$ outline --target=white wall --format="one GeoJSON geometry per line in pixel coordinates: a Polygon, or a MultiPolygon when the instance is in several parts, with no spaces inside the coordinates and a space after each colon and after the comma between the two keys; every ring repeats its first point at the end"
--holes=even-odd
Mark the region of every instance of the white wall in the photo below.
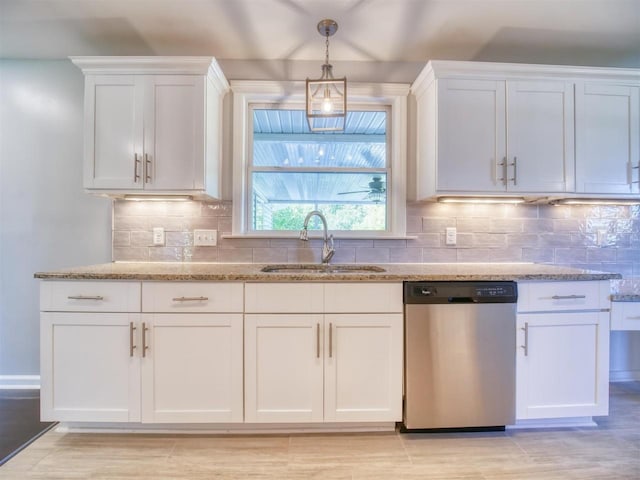
{"type": "Polygon", "coordinates": [[[32,277],[35,272],[75,265],[106,262],[111,260],[111,200],[93,197],[82,192],[82,140],[83,74],[68,61],[0,60],[0,385],[4,376],[39,374],[39,342],[38,281],[32,277]]]}

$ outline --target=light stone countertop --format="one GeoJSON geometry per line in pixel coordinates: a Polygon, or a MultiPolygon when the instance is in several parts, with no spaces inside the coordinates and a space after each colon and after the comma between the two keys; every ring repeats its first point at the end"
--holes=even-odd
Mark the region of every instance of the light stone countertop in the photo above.
{"type": "MultiPolygon", "coordinates": [[[[202,263],[190,263],[168,262],[164,263],[142,262],[119,262],[69,268],[48,272],[38,272],[34,276],[41,279],[116,280],[199,281],[243,281],[276,282],[315,281],[321,282],[332,281],[354,282],[359,281],[374,282],[397,281],[464,281],[485,280],[494,281],[527,280],[576,281],[621,279],[621,274],[601,272],[549,265],[526,263],[454,263],[398,264],[375,264],[385,272],[289,272],[267,273],[260,270],[267,265],[261,264],[202,263]]],[[[347,264],[345,268],[361,266],[357,264],[347,264]]]]}

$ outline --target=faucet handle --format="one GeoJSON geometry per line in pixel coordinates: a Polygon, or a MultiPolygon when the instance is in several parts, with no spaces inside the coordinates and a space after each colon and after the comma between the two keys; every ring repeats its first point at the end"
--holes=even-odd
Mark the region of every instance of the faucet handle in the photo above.
{"type": "Polygon", "coordinates": [[[301,241],[308,241],[308,232],[307,227],[303,227],[305,228],[301,229],[299,237],[301,241]]]}

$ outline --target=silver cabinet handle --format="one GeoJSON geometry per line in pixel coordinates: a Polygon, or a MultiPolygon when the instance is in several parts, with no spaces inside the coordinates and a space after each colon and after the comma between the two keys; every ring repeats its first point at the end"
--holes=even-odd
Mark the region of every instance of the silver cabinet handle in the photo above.
{"type": "Polygon", "coordinates": [[[330,323],[329,326],[329,358],[332,358],[332,323],[330,323]]]}
{"type": "Polygon", "coordinates": [[[146,343],[146,333],[149,329],[144,321],[142,324],[142,358],[146,357],[146,352],[149,347],[146,343]]]}
{"type": "Polygon", "coordinates": [[[316,325],[316,357],[319,358],[320,358],[320,325],[318,322],[316,325]]]}
{"type": "Polygon", "coordinates": [[[130,347],[129,352],[130,350],[130,357],[134,357],[134,348],[135,350],[136,346],[134,343],[134,332],[136,329],[133,322],[130,322],[129,331],[130,347]]]}
{"type": "Polygon", "coordinates": [[[497,180],[501,181],[506,187],[507,183],[507,159],[508,158],[504,157],[502,162],[498,163],[499,164],[497,165],[502,167],[502,177],[497,180]]]}
{"type": "Polygon", "coordinates": [[[148,154],[146,152],[144,155],[144,169],[145,183],[147,183],[151,182],[151,176],[149,172],[149,171],[151,167],[151,162],[148,158],[148,154]]]}
{"type": "Polygon", "coordinates": [[[176,297],[172,299],[175,302],[180,302],[199,301],[208,301],[208,297],[201,296],[197,297],[186,297],[182,296],[184,297],[176,297]]]}
{"type": "Polygon", "coordinates": [[[513,166],[513,178],[508,179],[512,181],[513,181],[513,185],[516,186],[517,184],[517,158],[515,155],[512,163],[509,165],[513,166]]]}
{"type": "Polygon", "coordinates": [[[524,331],[524,344],[520,347],[524,349],[524,356],[528,356],[528,338],[529,326],[528,322],[525,322],[524,326],[525,327],[520,329],[524,331]]]}
{"type": "Polygon", "coordinates": [[[586,295],[555,295],[551,297],[554,300],[575,299],[582,299],[586,298],[586,295]]]}
{"type": "Polygon", "coordinates": [[[67,298],[71,300],[87,300],[100,301],[104,300],[104,296],[91,296],[77,295],[75,296],[68,296],[67,298]]]}
{"type": "Polygon", "coordinates": [[[134,153],[134,183],[137,183],[140,178],[140,176],[138,173],[138,166],[140,163],[141,162],[139,158],[137,153],[134,153]]]}

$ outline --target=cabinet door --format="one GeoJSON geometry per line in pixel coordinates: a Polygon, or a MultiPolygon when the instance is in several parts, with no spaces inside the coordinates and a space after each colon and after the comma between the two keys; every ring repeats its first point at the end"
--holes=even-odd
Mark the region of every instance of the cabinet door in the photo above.
{"type": "Polygon", "coordinates": [[[608,415],[609,330],[609,312],[588,312],[535,314],[518,315],[518,344],[520,348],[517,357],[517,419],[528,419],[608,415]]]}
{"type": "Polygon", "coordinates": [[[145,120],[144,141],[144,173],[146,190],[191,190],[204,188],[204,179],[205,77],[196,75],[158,75],[144,77],[146,82],[144,116],[145,120]]]}
{"type": "Polygon", "coordinates": [[[242,422],[242,347],[242,314],[156,314],[141,316],[146,328],[145,343],[147,348],[142,359],[142,421],[152,423],[242,422]]]}
{"type": "Polygon", "coordinates": [[[325,377],[324,418],[326,422],[400,421],[402,417],[402,314],[339,314],[325,316],[325,377]]]}
{"type": "Polygon", "coordinates": [[[322,334],[323,316],[319,314],[245,314],[245,421],[249,423],[260,422],[323,422],[323,355],[322,334]]]}
{"type": "Polygon", "coordinates": [[[505,127],[505,81],[450,79],[439,79],[438,84],[438,128],[437,147],[438,151],[437,174],[437,189],[441,191],[464,192],[503,192],[506,187],[506,181],[501,164],[505,161],[506,152],[505,127]]]}
{"type": "Polygon", "coordinates": [[[144,86],[140,76],[130,75],[87,75],[85,82],[84,133],[84,187],[96,189],[142,189],[143,123],[143,94],[144,86]]]}
{"type": "Polygon", "coordinates": [[[574,190],[572,185],[574,162],[574,146],[573,83],[547,81],[507,81],[507,164],[508,190],[522,192],[561,192],[574,190]]]}
{"type": "Polygon", "coordinates": [[[639,193],[640,159],[640,87],[632,86],[591,83],[577,83],[576,90],[576,191],[587,193],[617,194],[639,193]]]}
{"type": "Polygon", "coordinates": [[[131,330],[138,322],[140,315],[123,313],[92,313],[42,312],[41,320],[41,420],[46,421],[134,422],[140,421],[140,364],[137,352],[139,348],[137,332],[131,330]]]}

